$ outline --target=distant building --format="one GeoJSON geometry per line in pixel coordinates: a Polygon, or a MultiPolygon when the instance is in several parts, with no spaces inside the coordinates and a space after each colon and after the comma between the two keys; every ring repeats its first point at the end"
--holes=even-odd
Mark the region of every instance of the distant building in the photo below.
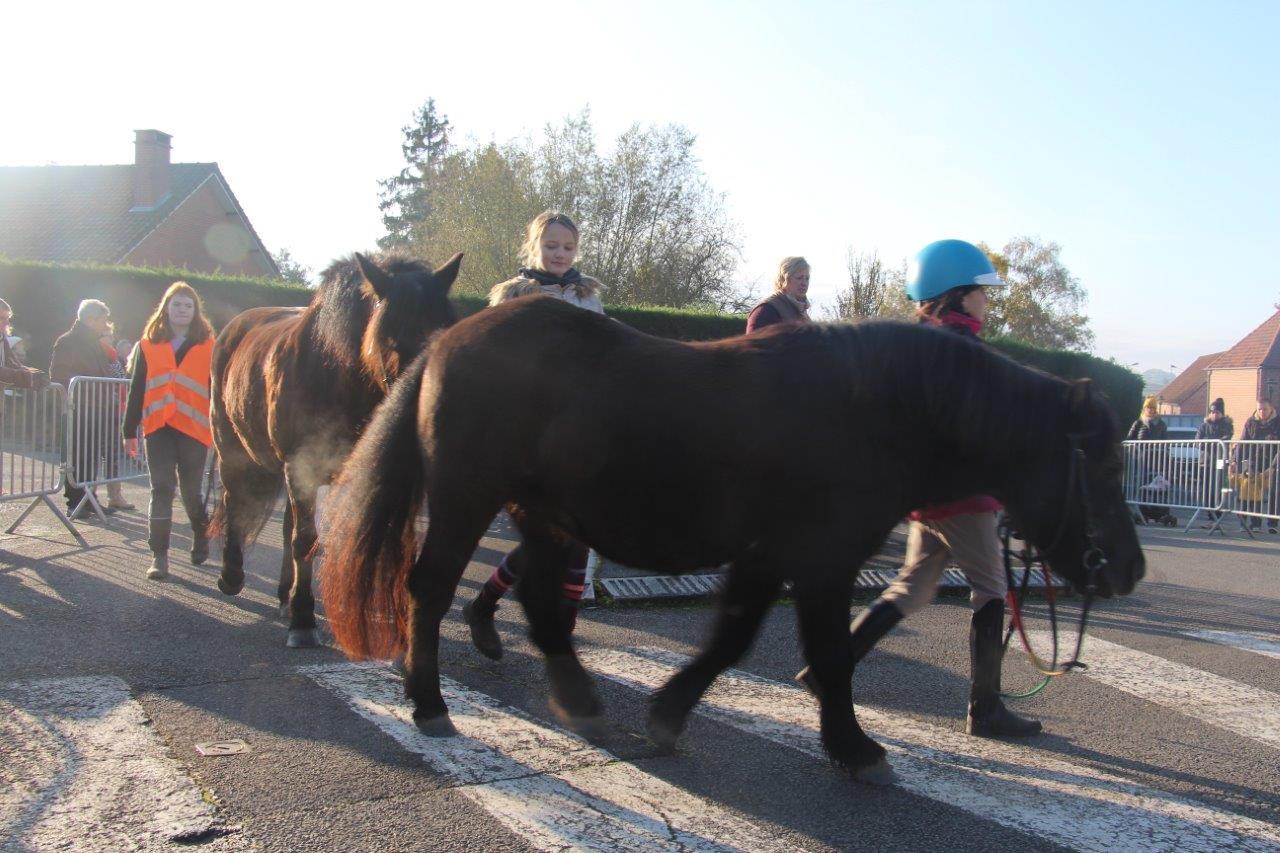
{"type": "Polygon", "coordinates": [[[16,259],[143,266],[178,266],[201,272],[278,277],[279,271],[215,163],[170,163],[171,135],[151,129],[135,131],[135,162],[131,165],[0,167],[0,254],[16,259]]]}
{"type": "Polygon", "coordinates": [[[1267,395],[1280,406],[1280,310],[1273,315],[1213,362],[1208,369],[1208,399],[1223,398],[1227,414],[1236,422],[1238,431],[1246,418],[1255,410],[1259,395],[1267,395]]]}
{"type": "Polygon", "coordinates": [[[1210,398],[1208,394],[1208,367],[1224,353],[1214,353],[1197,358],[1192,364],[1159,391],[1160,413],[1166,415],[1187,414],[1202,415],[1206,414],[1210,398]]]}

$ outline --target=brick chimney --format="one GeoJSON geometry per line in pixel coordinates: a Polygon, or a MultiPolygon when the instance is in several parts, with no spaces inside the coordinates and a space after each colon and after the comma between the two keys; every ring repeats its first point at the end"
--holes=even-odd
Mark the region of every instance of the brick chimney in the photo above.
{"type": "Polygon", "coordinates": [[[133,187],[133,210],[152,210],[170,195],[170,135],[153,129],[135,130],[135,157],[133,187]]]}

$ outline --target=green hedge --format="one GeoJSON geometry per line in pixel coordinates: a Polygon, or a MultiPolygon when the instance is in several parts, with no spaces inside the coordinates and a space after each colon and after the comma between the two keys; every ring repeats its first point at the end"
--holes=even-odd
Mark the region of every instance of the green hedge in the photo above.
{"type": "MultiPolygon", "coordinates": [[[[277,280],[200,274],[180,269],[139,268],[84,264],[58,264],[0,259],[0,295],[14,307],[16,327],[27,337],[29,365],[47,368],[53,340],[71,325],[78,303],[85,298],[100,298],[110,306],[119,334],[134,341],[168,285],[179,279],[187,281],[200,293],[212,322],[218,329],[243,309],[266,305],[306,305],[315,290],[277,280]]],[[[987,341],[1016,360],[1068,379],[1091,378],[1112,404],[1124,424],[1141,405],[1142,378],[1120,365],[1081,353],[1043,349],[1016,340],[996,338],[987,341]]],[[[657,307],[607,306],[608,315],[647,334],[682,340],[713,340],[740,334],[746,329],[744,316],[657,307]]],[[[454,298],[463,317],[480,310],[486,303],[480,296],[454,298]]]]}
{"type": "Polygon", "coordinates": [[[1088,378],[1112,406],[1122,427],[1127,427],[1140,409],[1143,396],[1143,379],[1124,366],[1084,353],[1041,348],[1016,339],[1004,338],[990,338],[985,341],[1019,362],[1069,380],[1088,378]]]}
{"type": "Polygon", "coordinates": [[[87,264],[58,264],[0,259],[0,294],[14,309],[14,327],[25,337],[29,366],[47,368],[54,339],[72,325],[79,302],[87,297],[100,299],[109,305],[118,334],[136,342],[146,321],[170,284],[177,280],[188,281],[200,294],[211,322],[219,329],[243,309],[268,305],[306,305],[315,291],[308,288],[270,279],[207,275],[176,268],[143,268],[87,264]]]}

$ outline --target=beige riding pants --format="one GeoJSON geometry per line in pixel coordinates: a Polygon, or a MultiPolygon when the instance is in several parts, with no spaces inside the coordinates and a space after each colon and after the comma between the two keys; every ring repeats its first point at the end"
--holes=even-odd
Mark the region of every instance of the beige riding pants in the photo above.
{"type": "Polygon", "coordinates": [[[951,557],[964,574],[971,588],[970,603],[975,612],[991,600],[1004,598],[1007,589],[995,512],[959,515],[944,519],[910,522],[905,561],[895,580],[880,599],[892,602],[905,617],[929,604],[935,596],[937,586],[951,557]]]}

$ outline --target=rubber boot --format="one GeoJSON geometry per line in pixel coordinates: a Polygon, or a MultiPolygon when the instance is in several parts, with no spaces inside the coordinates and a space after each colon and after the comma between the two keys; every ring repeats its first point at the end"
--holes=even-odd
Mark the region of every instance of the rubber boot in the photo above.
{"type": "MultiPolygon", "coordinates": [[[[879,598],[860,613],[851,626],[850,643],[852,649],[854,666],[877,644],[880,639],[902,620],[904,614],[891,602],[879,598]]],[[[817,698],[821,698],[820,688],[807,665],[794,678],[817,698]]]]}
{"type": "Polygon", "coordinates": [[[190,554],[191,565],[198,566],[206,562],[209,555],[209,542],[207,532],[207,523],[196,523],[194,527],[192,548],[190,554]]]}
{"type": "Polygon", "coordinates": [[[973,614],[970,628],[971,681],[966,730],[968,734],[980,737],[1026,737],[1039,733],[1043,728],[1039,721],[1023,717],[1007,709],[1000,698],[1003,652],[1002,633],[1004,625],[1004,599],[997,599],[989,602],[973,614]]]}
{"type": "Polygon", "coordinates": [[[493,660],[501,660],[503,653],[502,643],[494,622],[494,617],[498,602],[489,600],[482,592],[477,598],[463,606],[462,613],[465,622],[469,626],[473,644],[483,655],[493,660]]]}
{"type": "Polygon", "coordinates": [[[172,519],[150,519],[149,524],[148,545],[153,557],[152,563],[146,574],[149,579],[160,580],[168,576],[168,555],[172,524],[172,519]]]}
{"type": "Polygon", "coordinates": [[[168,560],[167,553],[161,552],[157,553],[153,553],[152,561],[147,571],[146,576],[148,580],[163,580],[168,577],[168,560]]]}
{"type": "Polygon", "coordinates": [[[136,509],[135,505],[129,502],[124,496],[121,482],[112,482],[107,484],[108,496],[108,500],[107,507],[114,510],[119,510],[128,511],[136,509]]]}

